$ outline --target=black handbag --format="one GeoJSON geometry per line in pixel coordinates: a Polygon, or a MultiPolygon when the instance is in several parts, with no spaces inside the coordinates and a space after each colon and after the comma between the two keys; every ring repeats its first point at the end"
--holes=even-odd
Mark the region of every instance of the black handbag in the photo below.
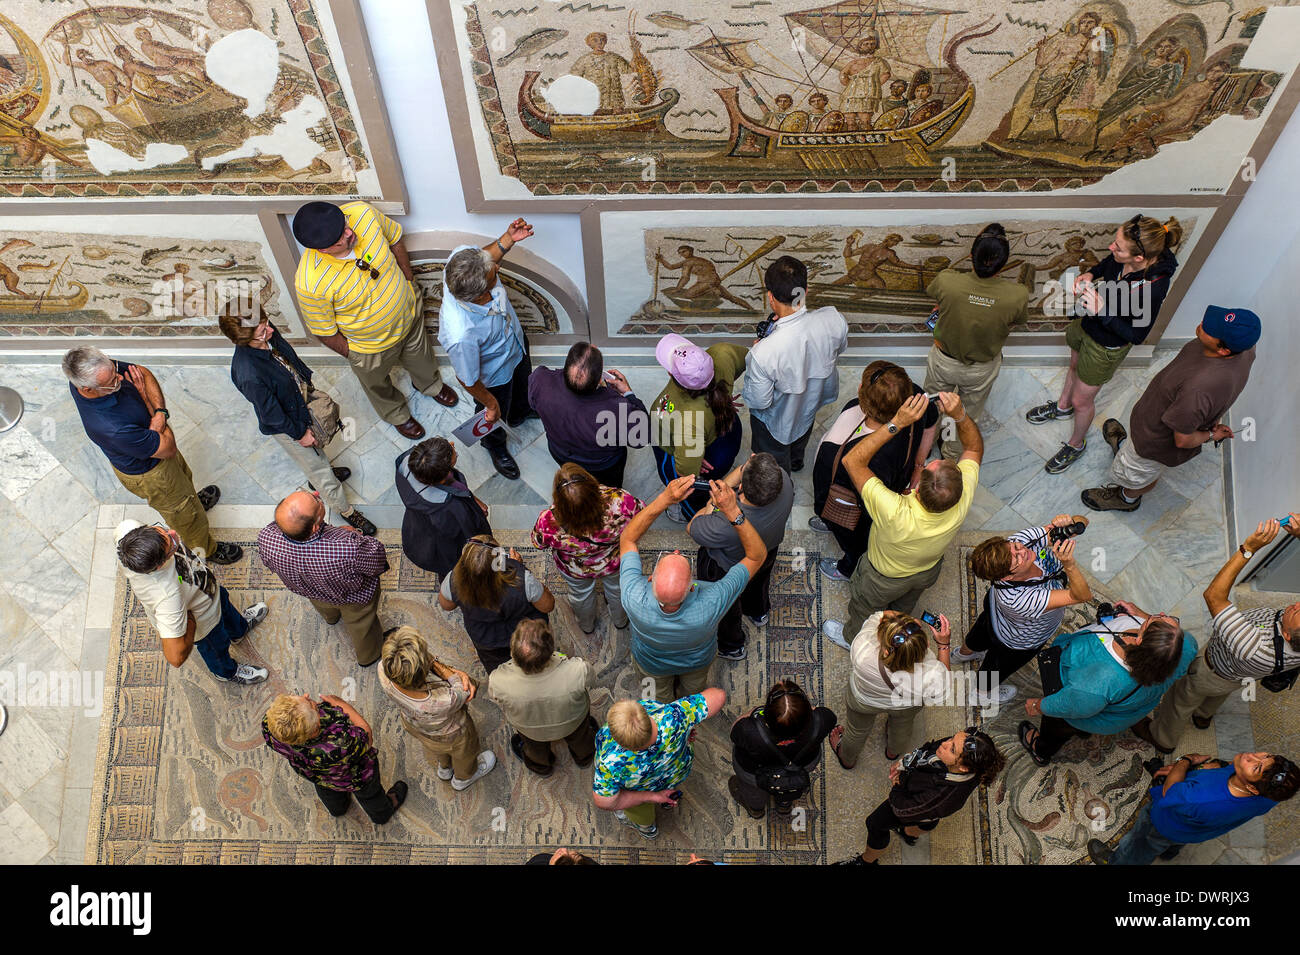
{"type": "Polygon", "coordinates": [[[1275,616],[1273,630],[1274,670],[1270,675],[1259,680],[1260,685],[1271,692],[1277,693],[1290,689],[1300,676],[1300,666],[1283,672],[1285,642],[1281,630],[1281,619],[1285,610],[1278,610],[1275,616]]]}

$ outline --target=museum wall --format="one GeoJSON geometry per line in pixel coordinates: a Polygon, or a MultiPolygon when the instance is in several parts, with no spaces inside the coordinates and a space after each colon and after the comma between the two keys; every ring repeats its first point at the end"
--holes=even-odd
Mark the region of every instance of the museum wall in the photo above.
{"type": "MultiPolygon", "coordinates": [[[[404,222],[408,230],[452,229],[489,235],[499,232],[509,213],[473,214],[466,211],[465,197],[452,144],[452,133],[430,31],[423,28],[427,18],[424,0],[362,0],[362,7],[409,194],[409,213],[404,222]]],[[[1238,302],[1252,298],[1270,271],[1274,251],[1284,248],[1300,231],[1300,222],[1292,215],[1278,215],[1278,210],[1300,208],[1300,119],[1293,115],[1213,252],[1211,262],[1193,281],[1164,335],[1174,339],[1190,337],[1206,304],[1238,302]]],[[[578,214],[539,214],[529,209],[527,216],[538,228],[530,243],[531,250],[557,265],[585,292],[583,249],[578,214]]]]}

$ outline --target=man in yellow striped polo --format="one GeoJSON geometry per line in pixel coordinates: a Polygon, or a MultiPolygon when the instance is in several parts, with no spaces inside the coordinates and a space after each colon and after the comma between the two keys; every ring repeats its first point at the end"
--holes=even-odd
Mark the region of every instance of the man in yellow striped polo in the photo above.
{"type": "Polygon", "coordinates": [[[341,205],[316,200],[301,207],[293,219],[294,238],[307,249],[294,276],[296,296],[306,328],[327,347],[346,358],[379,416],[406,438],[420,440],[426,431],[413,417],[404,396],[394,386],[389,375],[398,365],[408,370],[414,387],[444,406],[455,406],[459,397],[442,381],[421,314],[417,314],[417,292],[400,225],[360,200],[341,205]]]}

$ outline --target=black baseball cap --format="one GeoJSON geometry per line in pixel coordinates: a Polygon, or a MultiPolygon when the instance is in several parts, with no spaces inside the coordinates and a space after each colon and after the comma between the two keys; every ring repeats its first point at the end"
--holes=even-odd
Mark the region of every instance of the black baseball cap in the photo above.
{"type": "Polygon", "coordinates": [[[341,209],[333,203],[322,201],[314,201],[306,204],[300,208],[293,218],[292,227],[295,238],[304,248],[315,249],[324,249],[337,244],[346,227],[346,219],[341,209]]]}

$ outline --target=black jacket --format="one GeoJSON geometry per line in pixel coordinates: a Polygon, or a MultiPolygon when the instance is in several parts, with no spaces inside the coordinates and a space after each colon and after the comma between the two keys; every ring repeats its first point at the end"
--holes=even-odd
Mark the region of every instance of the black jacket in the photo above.
{"type": "Polygon", "coordinates": [[[930,741],[904,757],[905,764],[913,759],[913,768],[904,770],[898,783],[889,792],[887,799],[897,818],[906,825],[939,820],[959,811],[978,785],[974,774],[962,774],[954,778],[939,761],[930,759],[941,741],[930,741]]]}
{"type": "MultiPolygon", "coordinates": [[[[261,433],[269,435],[284,434],[296,440],[302,437],[310,426],[310,417],[306,403],[292,375],[274,359],[269,349],[261,349],[250,346],[236,346],[231,364],[231,378],[236,387],[254,407],[261,433]]],[[[278,331],[273,330],[270,344],[310,386],[312,373],[278,331]]]]}
{"type": "Polygon", "coordinates": [[[1095,281],[1128,282],[1131,296],[1143,282],[1148,285],[1149,299],[1144,303],[1149,311],[1148,315],[1132,314],[1133,307],[1125,308],[1122,300],[1118,302],[1117,314],[1111,315],[1105,309],[1096,316],[1086,315],[1082,321],[1082,330],[1104,347],[1115,348],[1131,344],[1141,344],[1148,335],[1156,320],[1178,265],[1175,255],[1167,249],[1144,269],[1122,276],[1123,265],[1109,255],[1090,271],[1095,281]]]}
{"type": "MultiPolygon", "coordinates": [[[[466,541],[475,535],[492,533],[487,518],[468,489],[451,485],[425,485],[412,475],[407,461],[412,449],[400,455],[396,460],[395,484],[405,508],[402,530],[402,548],[407,557],[420,568],[443,576],[451,571],[458,560],[466,541]]],[[[465,479],[462,473],[453,469],[451,477],[464,486],[465,479]]]]}

